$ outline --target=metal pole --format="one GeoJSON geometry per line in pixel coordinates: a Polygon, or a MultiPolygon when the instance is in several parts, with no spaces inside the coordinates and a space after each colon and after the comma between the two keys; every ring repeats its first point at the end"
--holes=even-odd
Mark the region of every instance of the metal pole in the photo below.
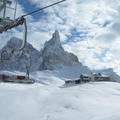
{"type": "Polygon", "coordinates": [[[20,49],[18,50],[22,51],[25,47],[27,42],[27,25],[25,17],[24,19],[24,24],[23,22],[24,28],[24,33],[23,38],[24,36],[23,41],[23,43],[20,49]]]}
{"type": "Polygon", "coordinates": [[[7,1],[4,1],[4,8],[3,19],[5,18],[6,12],[6,7],[7,1]]]}
{"type": "Polygon", "coordinates": [[[15,21],[16,17],[17,7],[17,0],[15,0],[15,8],[14,19],[15,21]]]}

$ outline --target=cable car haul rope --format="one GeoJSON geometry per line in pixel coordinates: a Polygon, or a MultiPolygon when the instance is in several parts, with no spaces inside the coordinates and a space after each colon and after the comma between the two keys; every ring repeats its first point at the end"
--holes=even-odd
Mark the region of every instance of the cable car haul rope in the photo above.
{"type": "MultiPolygon", "coordinates": [[[[53,6],[63,2],[67,0],[62,0],[58,2],[54,3],[39,9],[26,14],[21,16],[22,17],[20,17],[16,19],[15,20],[16,15],[17,5],[17,0],[15,0],[15,6],[16,7],[12,8],[9,6],[13,3],[12,2],[11,0],[0,0],[0,13],[4,12],[3,13],[3,15],[4,16],[0,17],[0,33],[2,33],[8,30],[16,27],[20,25],[24,25],[24,34],[23,43],[21,47],[16,50],[12,50],[11,55],[10,53],[10,57],[8,57],[8,59],[10,58],[12,54],[16,51],[19,51],[21,54],[21,51],[25,48],[27,40],[27,25],[25,17],[26,17],[33,14],[45,9],[46,9],[53,6]],[[14,11],[14,20],[12,20],[8,17],[6,17],[6,10],[7,8],[15,10],[14,11]]],[[[4,53],[7,53],[7,51],[3,51],[3,53],[1,53],[1,58],[3,61],[3,59],[7,60],[4,58],[2,58],[4,55],[4,53]]]]}

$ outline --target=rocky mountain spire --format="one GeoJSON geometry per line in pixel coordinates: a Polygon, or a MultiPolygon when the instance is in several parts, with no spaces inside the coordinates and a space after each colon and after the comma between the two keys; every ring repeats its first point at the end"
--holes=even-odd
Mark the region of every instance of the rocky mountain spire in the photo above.
{"type": "Polygon", "coordinates": [[[53,35],[52,39],[54,42],[54,40],[58,42],[60,42],[60,36],[58,30],[56,30],[53,35]]]}
{"type": "Polygon", "coordinates": [[[79,64],[79,62],[77,56],[74,55],[74,54],[66,52],[62,46],[60,40],[60,36],[58,31],[56,30],[53,34],[51,39],[45,43],[44,47],[42,51],[42,60],[43,60],[39,68],[39,70],[44,70],[48,69],[50,70],[57,69],[58,67],[60,68],[64,66],[72,66],[74,64],[79,64]]]}
{"type": "Polygon", "coordinates": [[[50,46],[54,47],[58,47],[56,48],[61,47],[60,38],[59,32],[56,30],[53,34],[51,39],[49,41],[45,42],[44,48],[50,47],[50,46]]]}
{"type": "MultiPolygon", "coordinates": [[[[34,48],[33,47],[31,44],[27,43],[27,44],[24,50],[25,51],[27,55],[31,56],[31,71],[40,70],[51,70],[60,68],[64,66],[70,66],[78,64],[80,65],[80,61],[79,63],[77,56],[74,55],[74,54],[66,52],[62,46],[60,40],[60,36],[58,31],[57,30],[53,33],[52,37],[49,41],[45,42],[44,47],[40,52],[34,48]]],[[[18,53],[14,53],[10,59],[9,60],[5,60],[0,63],[0,70],[12,70],[25,71],[25,66],[26,62],[28,63],[25,56],[24,55],[21,57],[16,61],[16,58],[20,56],[19,55],[18,53]]],[[[11,48],[19,48],[21,46],[22,42],[22,40],[14,37],[10,39],[6,45],[2,50],[5,50],[10,51],[11,48]]]]}

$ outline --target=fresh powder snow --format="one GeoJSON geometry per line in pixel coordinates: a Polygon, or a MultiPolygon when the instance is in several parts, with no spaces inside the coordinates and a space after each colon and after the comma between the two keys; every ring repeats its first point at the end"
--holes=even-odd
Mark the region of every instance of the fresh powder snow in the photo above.
{"type": "Polygon", "coordinates": [[[0,101],[1,105],[0,110],[0,120],[75,120],[119,120],[120,118],[120,113],[119,115],[120,107],[120,85],[119,83],[111,82],[93,82],[79,85],[75,85],[69,86],[64,85],[64,81],[59,77],[56,76],[58,75],[52,75],[54,74],[50,71],[46,71],[42,72],[37,72],[31,73],[31,77],[37,78],[35,79],[38,80],[36,84],[30,85],[13,84],[1,83],[0,86],[0,101]]]}

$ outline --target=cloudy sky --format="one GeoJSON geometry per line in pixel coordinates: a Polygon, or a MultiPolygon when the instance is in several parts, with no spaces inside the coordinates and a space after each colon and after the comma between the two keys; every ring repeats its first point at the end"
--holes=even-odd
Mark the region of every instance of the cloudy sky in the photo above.
{"type": "MultiPolygon", "coordinates": [[[[88,66],[92,69],[94,69],[113,68],[115,72],[119,73],[120,75],[120,35],[119,37],[120,31],[120,0],[67,0],[67,1],[58,5],[40,12],[28,17],[27,16],[28,32],[28,41],[33,44],[33,46],[37,48],[39,51],[43,46],[44,42],[50,39],[52,35],[52,34],[56,29],[60,32],[61,40],[62,43],[66,51],[72,52],[76,54],[79,58],[79,59],[83,64],[88,66]]],[[[58,1],[60,0],[18,0],[19,3],[18,6],[17,16],[19,16],[26,13],[58,1]]],[[[9,38],[13,36],[16,36],[22,38],[22,29],[14,29],[11,31],[9,31],[1,35],[1,45],[4,45],[9,38]]]]}

